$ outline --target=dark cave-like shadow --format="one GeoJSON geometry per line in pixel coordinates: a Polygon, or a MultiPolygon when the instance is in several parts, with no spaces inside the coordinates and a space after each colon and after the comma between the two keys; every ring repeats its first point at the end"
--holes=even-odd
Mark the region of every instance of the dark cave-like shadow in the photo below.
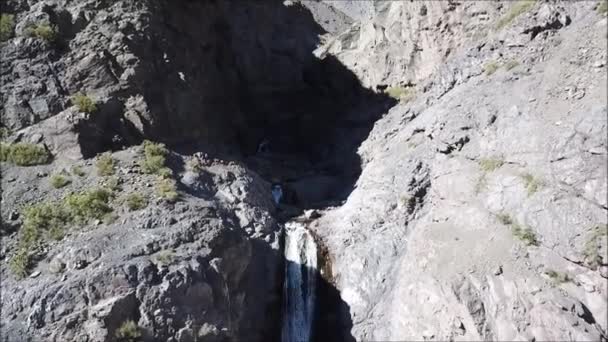
{"type": "Polygon", "coordinates": [[[152,121],[145,125],[145,136],[165,142],[186,155],[202,150],[219,159],[241,161],[269,181],[282,184],[286,191],[293,194],[286,203],[301,208],[312,208],[344,200],[352,190],[361,170],[357,149],[370,132],[374,123],[395,101],[391,98],[363,87],[356,76],[333,55],[317,58],[312,52],[320,45],[320,37],[326,32],[315,20],[306,3],[287,6],[279,0],[253,2],[235,1],[202,1],[191,0],[175,2],[149,2],[151,10],[149,39],[132,39],[132,50],[140,52],[141,68],[147,71],[136,79],[136,88],[144,95],[152,121]]]}

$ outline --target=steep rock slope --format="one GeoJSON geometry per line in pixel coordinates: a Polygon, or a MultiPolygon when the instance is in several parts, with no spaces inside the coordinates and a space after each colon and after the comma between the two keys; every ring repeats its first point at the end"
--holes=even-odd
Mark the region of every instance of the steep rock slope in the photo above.
{"type": "Polygon", "coordinates": [[[335,280],[352,318],[352,335],[358,340],[598,340],[607,336],[608,263],[607,197],[606,16],[596,11],[597,2],[530,2],[505,24],[503,20],[522,4],[413,2],[377,3],[366,10],[373,14],[329,45],[328,52],[340,41],[341,47],[333,52],[371,83],[408,83],[432,69],[434,74],[416,86],[415,100],[395,106],[377,124],[359,150],[364,162],[362,174],[345,204],[329,211],[312,225],[325,242],[331,256],[335,280]],[[483,34],[461,48],[439,38],[426,41],[426,37],[439,37],[443,29],[437,28],[417,36],[416,28],[407,29],[436,53],[443,49],[454,49],[449,57],[376,64],[376,54],[398,61],[400,56],[391,54],[390,34],[377,36],[394,25],[406,25],[425,20],[446,23],[448,33],[467,28],[470,13],[495,13],[484,27],[485,33],[469,27],[468,34],[483,34]],[[423,5],[428,19],[412,19],[423,5]],[[363,51],[368,51],[370,59],[349,60],[363,51]],[[372,33],[361,34],[365,26],[376,28],[372,33]],[[378,6],[389,7],[377,13],[378,6]],[[395,68],[405,69],[396,75],[395,68]]]}

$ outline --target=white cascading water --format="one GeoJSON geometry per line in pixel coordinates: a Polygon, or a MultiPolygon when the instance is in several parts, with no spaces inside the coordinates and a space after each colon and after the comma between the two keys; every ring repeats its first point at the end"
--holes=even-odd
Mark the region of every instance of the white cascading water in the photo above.
{"type": "Polygon", "coordinates": [[[285,276],[283,291],[283,322],[281,336],[281,342],[309,342],[311,337],[314,315],[317,257],[317,246],[310,232],[301,224],[289,221],[286,225],[285,249],[284,254],[286,259],[285,276]]]}

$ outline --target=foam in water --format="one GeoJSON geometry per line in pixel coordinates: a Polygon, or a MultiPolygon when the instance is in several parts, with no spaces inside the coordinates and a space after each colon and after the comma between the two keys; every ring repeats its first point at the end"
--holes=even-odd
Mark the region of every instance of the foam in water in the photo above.
{"type": "Polygon", "coordinates": [[[281,342],[309,342],[311,337],[314,314],[317,258],[317,249],[313,237],[303,225],[291,222],[286,224],[285,253],[286,260],[284,285],[283,290],[283,322],[281,336],[281,342]]]}

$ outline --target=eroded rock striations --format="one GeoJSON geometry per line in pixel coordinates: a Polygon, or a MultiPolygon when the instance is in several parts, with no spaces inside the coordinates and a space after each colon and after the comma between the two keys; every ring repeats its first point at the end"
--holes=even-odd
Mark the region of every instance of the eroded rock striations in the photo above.
{"type": "Polygon", "coordinates": [[[249,341],[278,340],[284,260],[282,251],[283,221],[298,214],[315,236],[320,249],[319,310],[312,335],[319,340],[606,340],[608,331],[607,120],[607,23],[605,3],[554,1],[493,2],[451,1],[185,1],[9,0],[2,3],[0,111],[2,134],[1,320],[0,336],[3,341],[249,341]],[[272,185],[283,185],[282,203],[277,206],[271,196],[272,185]]]}

